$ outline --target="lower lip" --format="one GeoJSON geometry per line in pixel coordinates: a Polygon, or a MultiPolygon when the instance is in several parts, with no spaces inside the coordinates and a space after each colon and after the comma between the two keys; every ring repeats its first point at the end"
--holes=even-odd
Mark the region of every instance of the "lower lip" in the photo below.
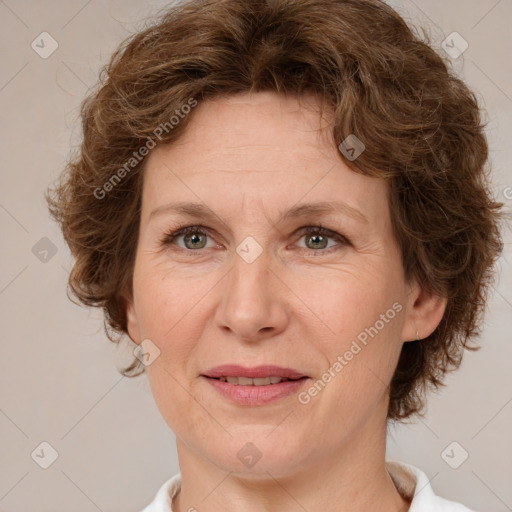
{"type": "Polygon", "coordinates": [[[310,379],[304,378],[293,381],[286,381],[275,384],[256,386],[235,385],[215,379],[203,376],[219,393],[240,405],[247,405],[252,406],[263,405],[295,393],[310,379]]]}

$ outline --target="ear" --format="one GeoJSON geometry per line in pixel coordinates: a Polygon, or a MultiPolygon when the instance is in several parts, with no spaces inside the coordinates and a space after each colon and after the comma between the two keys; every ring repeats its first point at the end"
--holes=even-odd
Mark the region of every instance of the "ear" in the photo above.
{"type": "Polygon", "coordinates": [[[402,339],[404,342],[424,339],[434,332],[441,321],[445,312],[447,303],[446,297],[437,294],[425,286],[420,286],[414,279],[409,287],[406,304],[405,318],[402,331],[402,339]]]}
{"type": "Polygon", "coordinates": [[[139,324],[134,302],[133,295],[131,292],[126,292],[124,295],[124,301],[126,306],[126,310],[127,328],[129,336],[134,343],[139,344],[141,341],[139,324]]]}

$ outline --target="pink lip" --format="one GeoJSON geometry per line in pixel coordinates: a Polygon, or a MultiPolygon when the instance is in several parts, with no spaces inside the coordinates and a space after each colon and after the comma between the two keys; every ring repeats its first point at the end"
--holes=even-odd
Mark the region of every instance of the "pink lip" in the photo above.
{"type": "Polygon", "coordinates": [[[241,376],[251,378],[257,378],[275,376],[292,379],[299,379],[306,376],[304,374],[294,369],[270,365],[262,365],[250,368],[234,364],[227,364],[214,367],[204,372],[203,376],[214,378],[225,377],[230,376],[237,377],[241,376]]]}
{"type": "MultiPolygon", "coordinates": [[[[305,385],[309,378],[305,377],[298,380],[281,382],[277,384],[272,384],[260,386],[253,386],[235,385],[205,376],[201,376],[214,387],[213,388],[225,397],[240,405],[254,406],[266,404],[297,392],[299,388],[305,385]]],[[[276,376],[276,373],[271,374],[276,376]]]]}

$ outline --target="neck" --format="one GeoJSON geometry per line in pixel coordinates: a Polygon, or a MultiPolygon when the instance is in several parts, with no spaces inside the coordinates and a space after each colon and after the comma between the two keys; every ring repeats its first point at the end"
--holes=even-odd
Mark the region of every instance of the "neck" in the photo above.
{"type": "Polygon", "coordinates": [[[182,512],[206,509],[212,512],[294,512],[300,509],[310,512],[362,512],[378,510],[382,512],[407,512],[410,502],[399,494],[387,470],[385,462],[386,434],[386,422],[381,422],[380,428],[376,429],[375,419],[371,418],[355,435],[336,444],[310,453],[307,460],[301,459],[301,454],[292,454],[288,471],[272,472],[273,467],[250,474],[242,474],[226,468],[220,468],[199,455],[178,439],[177,445],[181,476],[181,492],[173,499],[172,512],[182,512]]]}

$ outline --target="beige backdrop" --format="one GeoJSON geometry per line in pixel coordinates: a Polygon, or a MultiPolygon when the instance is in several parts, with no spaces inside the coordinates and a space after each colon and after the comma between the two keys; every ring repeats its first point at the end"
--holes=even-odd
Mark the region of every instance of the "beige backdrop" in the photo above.
{"type": "MultiPolygon", "coordinates": [[[[43,198],[43,190],[59,173],[71,146],[77,143],[79,102],[95,82],[100,67],[127,33],[141,27],[141,20],[166,4],[158,1],[84,0],[6,0],[0,3],[0,36],[3,62],[0,72],[1,154],[0,212],[1,238],[0,299],[2,347],[0,361],[0,511],[78,512],[138,511],[151,501],[161,483],[178,471],[173,435],[156,409],[145,377],[126,379],[115,368],[127,360],[128,350],[117,349],[103,335],[101,314],[71,304],[64,293],[71,261],[59,231],[49,219],[43,198]]],[[[500,261],[501,277],[491,300],[480,351],[467,354],[462,369],[451,376],[441,395],[432,396],[427,418],[390,429],[388,457],[415,464],[427,473],[436,492],[473,508],[493,512],[512,510],[512,340],[512,260],[510,231],[505,232],[506,252],[500,261]]],[[[510,211],[512,204],[511,142],[512,118],[511,26],[512,0],[393,0],[392,5],[412,22],[429,23],[441,50],[441,42],[455,31],[470,45],[462,56],[451,59],[457,72],[475,89],[486,110],[496,193],[510,211]]]]}

